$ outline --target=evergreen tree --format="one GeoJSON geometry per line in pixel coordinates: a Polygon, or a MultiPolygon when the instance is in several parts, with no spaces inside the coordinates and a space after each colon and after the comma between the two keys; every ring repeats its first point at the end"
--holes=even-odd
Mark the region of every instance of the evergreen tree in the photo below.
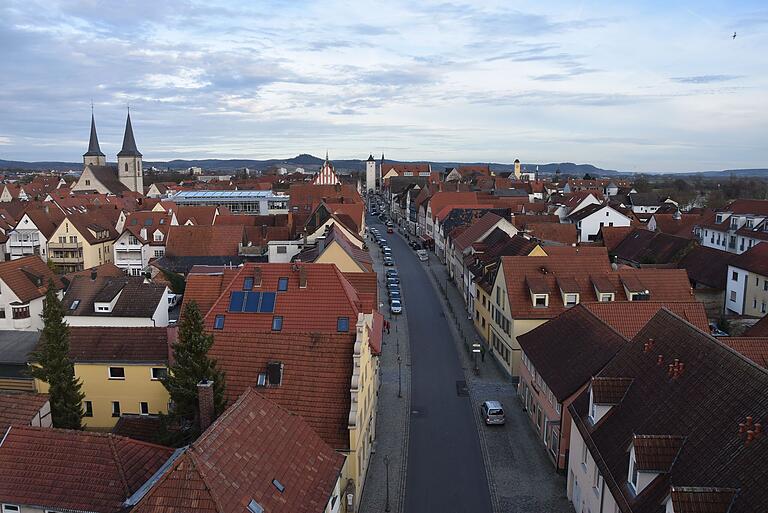
{"type": "Polygon", "coordinates": [[[48,383],[53,426],[58,428],[81,429],[82,403],[84,396],[81,390],[82,384],[75,376],[74,366],[69,357],[69,328],[64,319],[64,310],[56,292],[55,285],[51,279],[46,295],[42,315],[44,324],[38,349],[32,354],[33,360],[37,364],[31,368],[32,376],[48,383]]]}
{"type": "Polygon", "coordinates": [[[214,417],[220,415],[227,405],[224,396],[225,384],[225,373],[218,369],[215,360],[209,358],[207,354],[214,342],[213,336],[205,333],[203,318],[196,303],[192,300],[184,309],[178,332],[178,340],[173,346],[173,363],[168,374],[161,381],[169,393],[172,406],[167,416],[163,416],[161,438],[163,442],[173,445],[183,445],[193,442],[201,433],[197,384],[203,380],[212,380],[214,384],[214,417]]]}

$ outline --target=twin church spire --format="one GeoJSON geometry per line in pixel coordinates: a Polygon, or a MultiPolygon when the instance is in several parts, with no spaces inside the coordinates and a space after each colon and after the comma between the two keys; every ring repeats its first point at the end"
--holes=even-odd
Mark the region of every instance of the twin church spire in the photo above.
{"type": "MultiPolygon", "coordinates": [[[[128,112],[124,133],[122,147],[117,156],[117,169],[111,168],[112,173],[116,172],[120,182],[128,189],[136,192],[143,193],[143,173],[142,154],[138,151],[131,123],[130,112],[128,112]]],[[[94,116],[92,111],[90,135],[88,150],[83,156],[84,162],[84,167],[106,168],[106,157],[100,148],[96,129],[94,116]]]]}

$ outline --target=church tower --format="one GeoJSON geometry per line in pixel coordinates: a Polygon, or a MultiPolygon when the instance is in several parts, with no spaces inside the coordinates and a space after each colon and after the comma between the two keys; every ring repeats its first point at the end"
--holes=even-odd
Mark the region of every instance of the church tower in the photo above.
{"type": "Polygon", "coordinates": [[[366,178],[365,183],[366,191],[376,191],[376,164],[375,160],[371,154],[366,162],[366,178]]]}
{"type": "Polygon", "coordinates": [[[106,166],[106,160],[105,155],[101,152],[98,140],[93,112],[92,113],[90,136],[88,151],[83,156],[84,168],[90,165],[97,166],[106,166]]]}
{"type": "Polygon", "coordinates": [[[143,185],[142,155],[137,149],[130,118],[130,112],[128,112],[122,147],[121,151],[117,154],[118,162],[118,175],[119,179],[126,187],[132,191],[142,193],[144,192],[143,185]]]}

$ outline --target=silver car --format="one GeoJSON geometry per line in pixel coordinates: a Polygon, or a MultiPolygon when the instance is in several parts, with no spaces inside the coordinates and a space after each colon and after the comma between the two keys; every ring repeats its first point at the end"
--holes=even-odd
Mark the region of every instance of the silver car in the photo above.
{"type": "Polygon", "coordinates": [[[484,401],[481,406],[480,409],[482,417],[486,424],[487,425],[501,425],[505,424],[505,417],[502,404],[498,401],[484,401]]]}

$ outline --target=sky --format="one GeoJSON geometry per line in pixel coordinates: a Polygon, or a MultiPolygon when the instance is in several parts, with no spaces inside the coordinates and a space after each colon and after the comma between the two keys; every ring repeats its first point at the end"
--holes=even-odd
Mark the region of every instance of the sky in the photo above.
{"type": "Polygon", "coordinates": [[[181,158],[287,158],[304,152],[339,159],[386,155],[387,159],[510,163],[516,158],[528,163],[573,162],[626,171],[686,171],[768,167],[768,4],[764,0],[728,1],[691,0],[634,2],[545,1],[402,2],[263,0],[217,2],[185,0],[121,1],[2,0],[0,8],[0,159],[80,161],[87,148],[92,101],[102,150],[111,161],[120,148],[128,105],[139,150],[147,161],[181,158]]]}

